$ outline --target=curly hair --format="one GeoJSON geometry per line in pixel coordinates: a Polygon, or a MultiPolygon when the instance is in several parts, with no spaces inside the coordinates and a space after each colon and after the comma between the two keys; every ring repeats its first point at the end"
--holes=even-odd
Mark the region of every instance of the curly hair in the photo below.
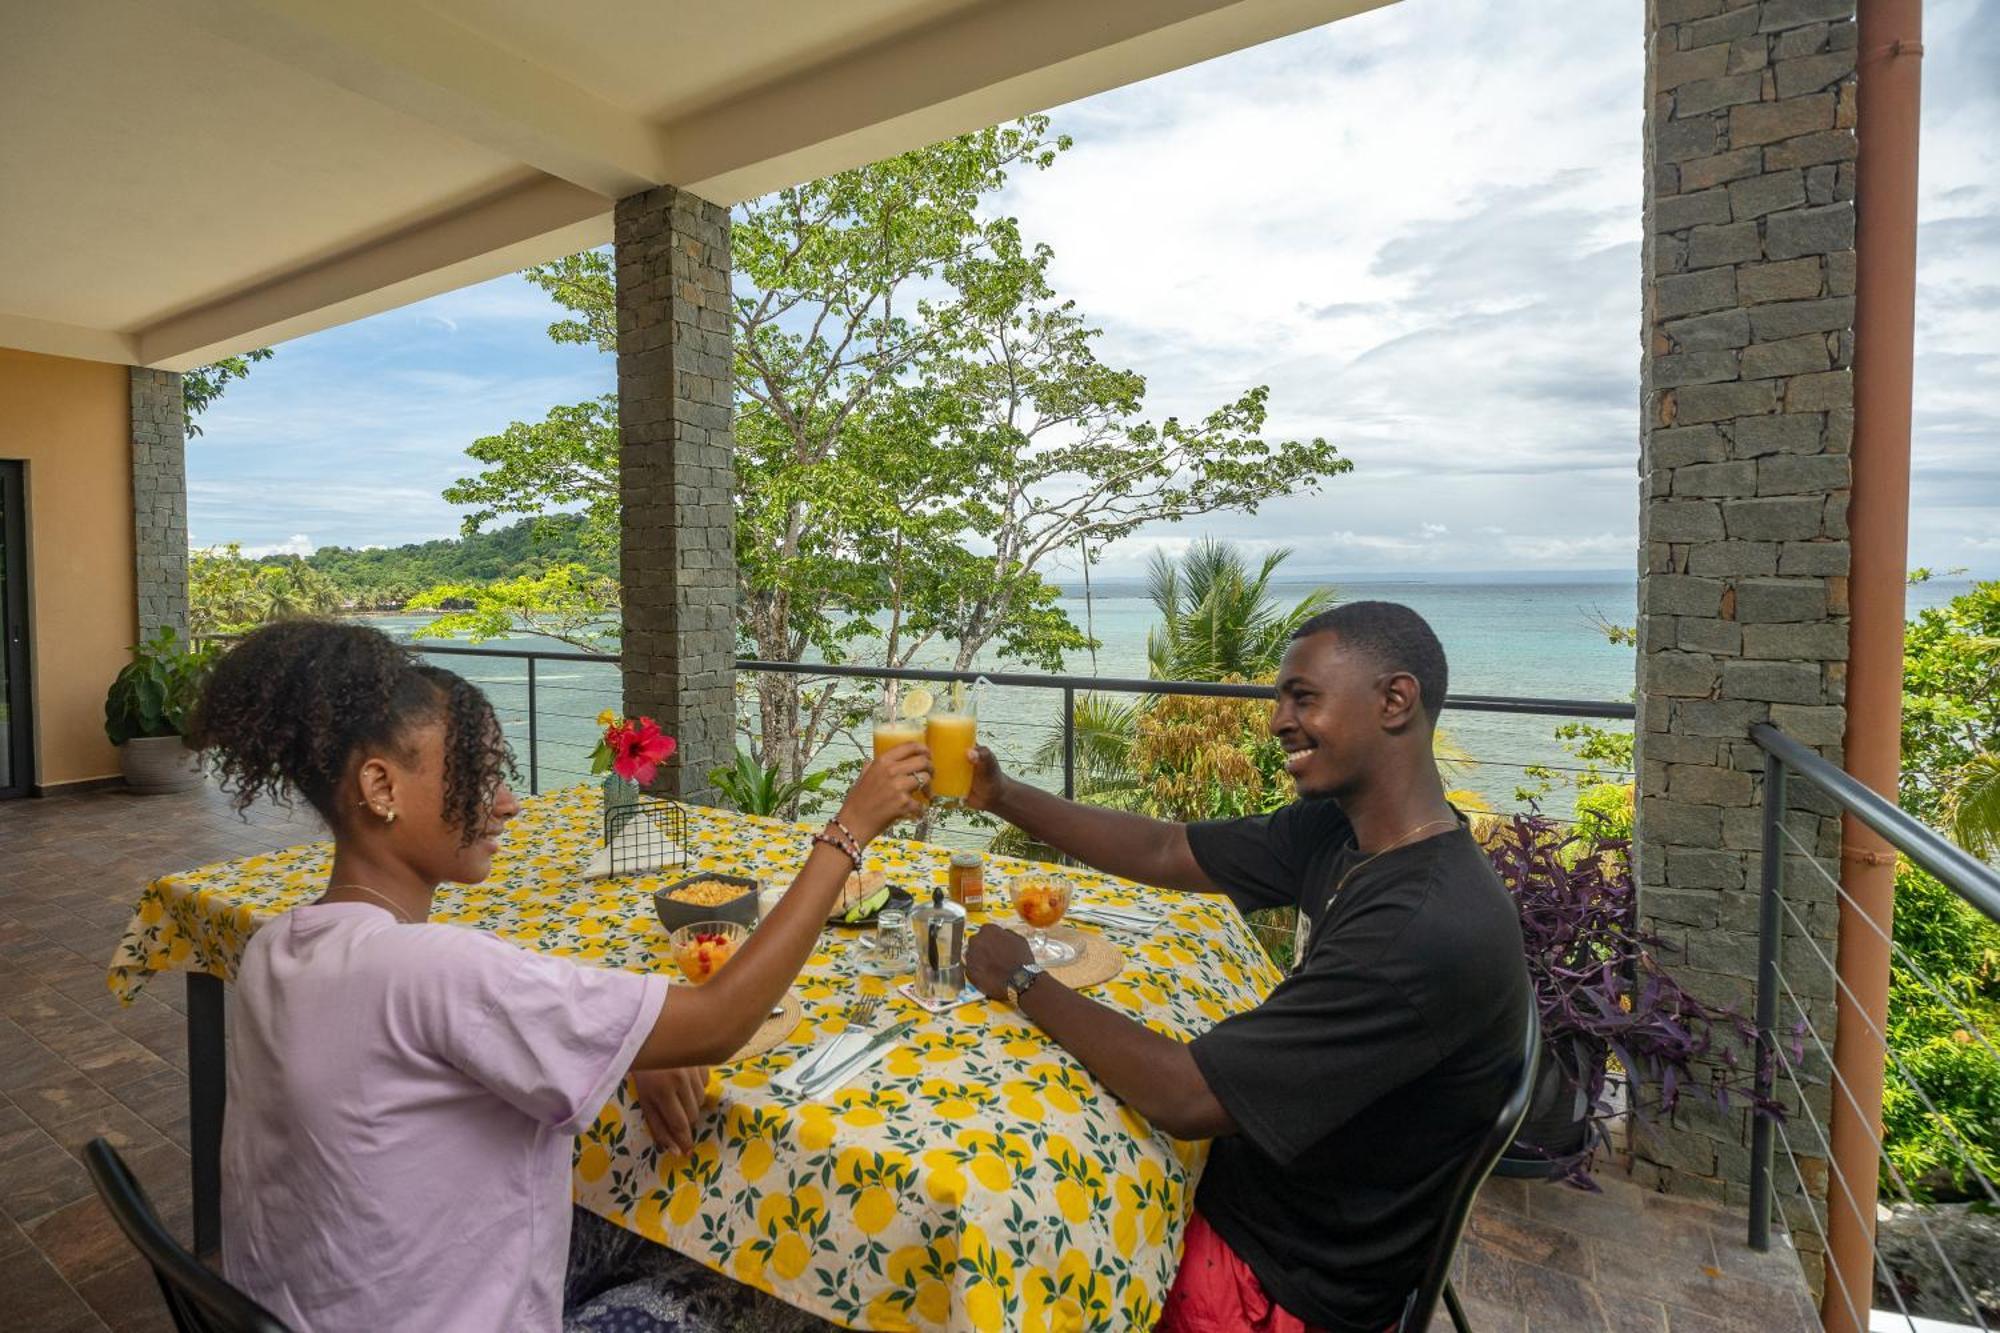
{"type": "Polygon", "coordinates": [[[479,835],[498,783],[513,772],[512,756],[492,706],[480,690],[454,673],[423,662],[409,649],[372,628],[298,618],[264,626],[239,641],[219,661],[208,678],[192,723],[192,743],[215,754],[217,767],[240,813],[263,796],[286,803],[296,791],[336,830],[351,812],[340,808],[335,795],[357,751],[381,747],[406,757],[411,728],[440,720],[445,724],[444,814],[467,846],[479,835]]]}

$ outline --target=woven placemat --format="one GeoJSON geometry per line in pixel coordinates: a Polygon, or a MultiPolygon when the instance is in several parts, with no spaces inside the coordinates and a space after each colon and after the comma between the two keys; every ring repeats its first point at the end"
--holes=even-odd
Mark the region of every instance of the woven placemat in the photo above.
{"type": "MultiPolygon", "coordinates": [[[[1124,960],[1121,949],[1101,935],[1060,924],[1044,932],[1050,939],[1068,944],[1078,950],[1078,956],[1070,962],[1046,969],[1048,974],[1059,979],[1069,988],[1078,989],[1102,983],[1116,977],[1122,969],[1124,960]]],[[[1020,922],[1005,922],[1006,928],[1024,936],[1029,935],[1029,928],[1020,922]]]]}
{"type": "Polygon", "coordinates": [[[725,1063],[734,1063],[753,1058],[768,1052],[783,1043],[803,1021],[803,1006],[796,995],[788,990],[782,1002],[782,1012],[770,1017],[757,1029],[748,1042],[725,1063]]]}

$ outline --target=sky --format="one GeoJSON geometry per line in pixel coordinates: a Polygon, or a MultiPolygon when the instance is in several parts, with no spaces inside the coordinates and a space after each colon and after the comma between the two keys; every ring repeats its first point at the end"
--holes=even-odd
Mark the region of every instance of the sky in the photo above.
{"type": "MultiPolygon", "coordinates": [[[[1355,466],[1313,494],[1139,534],[1105,553],[1105,577],[1139,573],[1152,551],[1208,536],[1293,549],[1288,575],[1633,569],[1636,542],[1642,81],[1640,0],[1492,5],[1489,0],[1407,0],[1384,9],[1053,110],[1054,127],[1077,141],[1052,170],[1016,180],[996,203],[1054,251],[1053,284],[1103,330],[1099,356],[1147,376],[1147,414],[1197,417],[1257,383],[1271,386],[1269,435],[1329,438],[1355,466]]],[[[190,531],[197,546],[236,541],[252,552],[389,544],[455,535],[461,515],[439,493],[471,468],[462,450],[475,439],[613,388],[611,358],[545,337],[556,307],[513,275],[287,343],[208,413],[189,454],[190,531]]],[[[2000,567],[2000,0],[1933,0],[1926,8],[1911,563],[1991,575],[2000,567]]]]}

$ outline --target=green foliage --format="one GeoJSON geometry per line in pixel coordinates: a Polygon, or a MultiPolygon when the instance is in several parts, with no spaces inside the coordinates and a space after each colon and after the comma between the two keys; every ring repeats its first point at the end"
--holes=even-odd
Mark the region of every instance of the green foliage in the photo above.
{"type": "Polygon", "coordinates": [[[1905,639],[1901,804],[1938,828],[1954,827],[1967,847],[1982,848],[2000,834],[1990,790],[1996,755],[2000,755],[2000,582],[1982,582],[1943,606],[1922,611],[1908,626],[1905,639]]]}
{"type": "Polygon", "coordinates": [[[586,518],[574,513],[554,513],[463,536],[385,548],[322,547],[304,560],[333,582],[348,607],[371,610],[400,609],[419,593],[442,584],[480,583],[537,574],[561,565],[575,564],[603,576],[615,575],[616,559],[588,545],[586,518]]]}
{"type": "Polygon", "coordinates": [[[1162,619],[1148,634],[1147,648],[1151,675],[1161,679],[1214,680],[1229,676],[1259,679],[1274,677],[1294,631],[1309,618],[1336,605],[1337,597],[1331,588],[1316,589],[1287,609],[1267,594],[1272,575],[1292,553],[1283,547],[1266,554],[1254,575],[1239,548],[1209,538],[1196,542],[1177,563],[1156,550],[1148,570],[1148,595],[1162,619]]]}
{"type": "Polygon", "coordinates": [[[187,735],[189,715],[197,701],[203,681],[220,650],[212,644],[193,649],[179,639],[172,627],[163,626],[151,637],[131,649],[131,662],[118,673],[108,692],[105,709],[106,734],[115,746],[135,738],[187,735]]]}
{"type": "Polygon", "coordinates": [[[191,438],[203,434],[196,418],[221,397],[230,382],[248,377],[252,363],[270,359],[274,354],[273,348],[257,348],[184,373],[181,379],[186,434],[191,438]]]}
{"type": "Polygon", "coordinates": [[[738,747],[733,767],[712,769],[709,779],[728,806],[747,814],[773,816],[788,813],[821,794],[824,787],[838,775],[835,769],[821,769],[792,780],[782,779],[776,766],[759,763],[751,753],[738,747]]]}
{"type": "Polygon", "coordinates": [[[1579,790],[1575,800],[1576,832],[1583,841],[1593,846],[1609,842],[1629,842],[1632,837],[1635,813],[1635,789],[1631,783],[1599,783],[1579,790]]]}
{"type": "Polygon", "coordinates": [[[237,544],[189,552],[189,634],[196,640],[244,633],[264,623],[289,616],[328,614],[342,610],[343,600],[335,583],[298,556],[271,557],[258,562],[243,558],[237,544]]]}
{"type": "MultiPolygon", "coordinates": [[[[1266,442],[1266,390],[1253,387],[1194,421],[1146,419],[1143,377],[1097,359],[1098,331],[1049,285],[1050,250],[1030,243],[989,202],[1015,173],[1048,169],[1069,143],[1033,116],[788,189],[738,206],[732,231],[738,628],[741,647],[763,659],[908,663],[929,645],[947,642],[960,669],[986,653],[1052,670],[1089,642],[1064,613],[1046,571],[1067,552],[1097,548],[1137,529],[1309,489],[1350,466],[1325,441],[1266,442]]],[[[592,550],[615,550],[618,518],[616,404],[604,399],[559,408],[472,446],[482,470],[449,490],[474,529],[500,515],[578,510],[592,550]]],[[[838,690],[818,692],[793,675],[758,678],[751,753],[789,781],[806,771],[852,710],[838,690]]],[[[533,269],[527,275],[571,315],[550,327],[555,340],[612,350],[616,343],[615,289],[609,256],[600,250],[533,269]]]]}
{"type": "MultiPolygon", "coordinates": [[[[1950,999],[1948,1005],[1900,961],[1892,973],[1888,1018],[1890,1046],[1897,1056],[1887,1069],[1883,1105],[1885,1153],[1913,1188],[1936,1195],[1965,1194],[1975,1168],[1991,1179],[2000,1178],[2000,1062],[1974,1032],[1992,1043],[2000,1032],[2000,925],[1995,925],[1925,872],[1904,862],[1898,866],[1893,932],[1896,943],[1950,999]],[[1937,1109],[1935,1117],[1897,1067],[1898,1060],[1937,1109]]],[[[1894,1190],[1885,1171],[1883,1191],[1894,1190]]]]}
{"type": "Polygon", "coordinates": [[[468,638],[475,642],[523,631],[544,635],[588,652],[616,652],[621,634],[617,582],[580,564],[561,564],[542,572],[491,581],[439,584],[408,600],[408,610],[437,610],[442,613],[415,633],[418,638],[468,638]]]}

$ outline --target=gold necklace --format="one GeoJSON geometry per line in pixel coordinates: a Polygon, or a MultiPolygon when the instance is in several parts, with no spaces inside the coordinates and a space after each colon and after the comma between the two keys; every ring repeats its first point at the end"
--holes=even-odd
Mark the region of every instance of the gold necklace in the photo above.
{"type": "Polygon", "coordinates": [[[402,924],[416,924],[415,920],[405,916],[399,903],[385,895],[367,886],[358,884],[337,884],[329,886],[328,892],[347,890],[357,891],[371,896],[388,907],[392,915],[402,924]]]}
{"type": "Polygon", "coordinates": [[[1370,855],[1343,874],[1329,898],[1329,903],[1343,890],[1347,882],[1360,870],[1389,852],[1398,848],[1424,830],[1442,825],[1455,825],[1456,820],[1434,819],[1410,829],[1403,835],[1376,853],[1370,855]]]}

